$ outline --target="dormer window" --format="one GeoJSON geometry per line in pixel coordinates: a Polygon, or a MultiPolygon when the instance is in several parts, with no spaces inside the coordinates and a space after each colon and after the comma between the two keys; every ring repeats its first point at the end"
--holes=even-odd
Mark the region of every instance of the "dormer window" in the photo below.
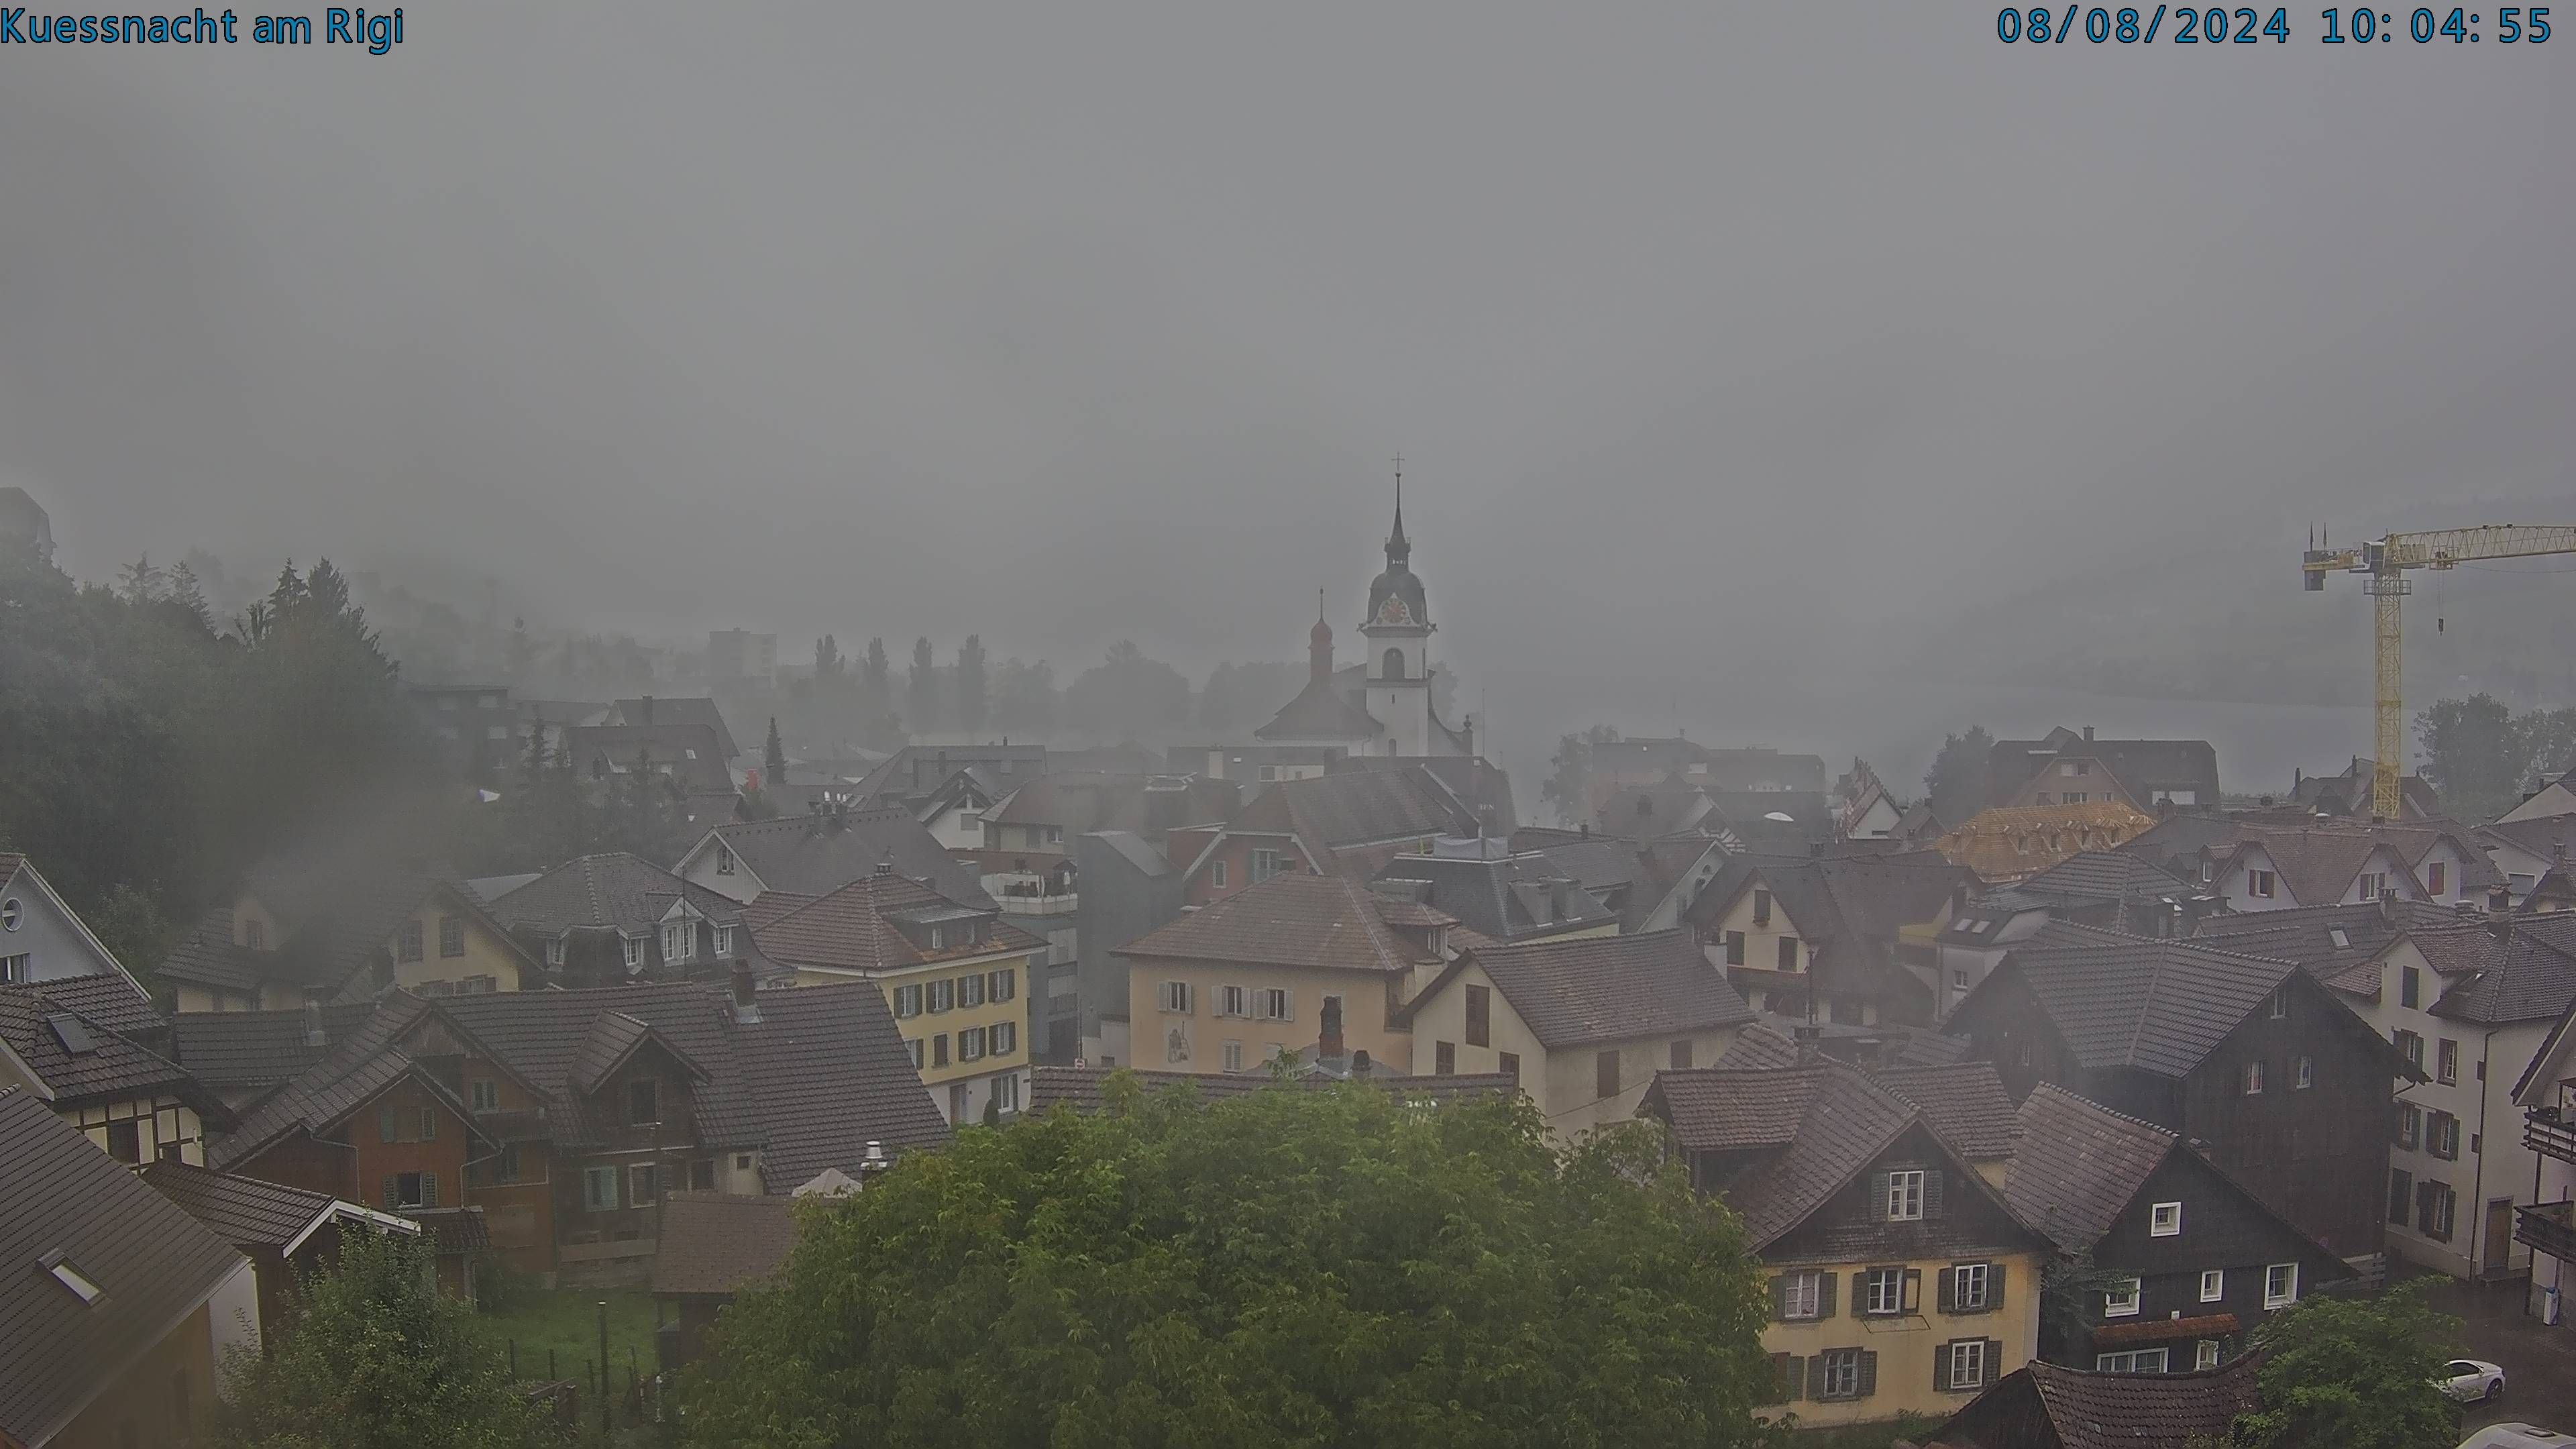
{"type": "Polygon", "coordinates": [[[714,928],[714,949],[716,957],[720,959],[732,959],[736,953],[736,927],[729,925],[724,925],[714,928]]]}
{"type": "Polygon", "coordinates": [[[684,920],[664,924],[662,935],[662,955],[667,964],[688,961],[694,954],[694,923],[684,920]]]}
{"type": "Polygon", "coordinates": [[[568,943],[562,938],[556,938],[545,942],[545,960],[548,967],[558,969],[562,968],[566,963],[568,951],[568,943]]]}
{"type": "Polygon", "coordinates": [[[629,973],[638,972],[643,968],[645,942],[642,938],[621,937],[624,964],[629,973]]]}

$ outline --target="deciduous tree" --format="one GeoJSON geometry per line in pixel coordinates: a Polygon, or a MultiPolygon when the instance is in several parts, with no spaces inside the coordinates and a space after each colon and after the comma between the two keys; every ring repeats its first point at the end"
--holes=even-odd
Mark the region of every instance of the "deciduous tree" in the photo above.
{"type": "Polygon", "coordinates": [[[2458,1334],[2459,1321],[2432,1309],[2427,1298],[2432,1279],[2420,1279],[2374,1298],[2313,1297],[2255,1328],[2252,1341],[2268,1355],[2258,1374],[2264,1409],[2239,1421],[2233,1440],[2242,1449],[2424,1449],[2453,1442],[2458,1418],[2435,1382],[2458,1334]]]}

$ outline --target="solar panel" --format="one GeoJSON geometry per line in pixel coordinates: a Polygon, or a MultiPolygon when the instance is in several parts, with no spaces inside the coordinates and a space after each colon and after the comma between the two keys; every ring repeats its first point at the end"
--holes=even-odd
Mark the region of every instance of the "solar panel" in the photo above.
{"type": "Polygon", "coordinates": [[[95,1051],[96,1045],[85,1023],[76,1016],[68,1014],[53,1014],[46,1017],[47,1024],[65,1052],[74,1055],[85,1055],[95,1051]]]}

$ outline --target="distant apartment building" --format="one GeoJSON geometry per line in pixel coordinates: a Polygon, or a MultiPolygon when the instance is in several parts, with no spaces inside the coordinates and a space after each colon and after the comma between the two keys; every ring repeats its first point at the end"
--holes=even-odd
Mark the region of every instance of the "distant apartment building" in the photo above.
{"type": "Polygon", "coordinates": [[[777,674],[777,636],[772,633],[755,633],[738,629],[728,629],[709,632],[707,651],[707,675],[711,681],[772,680],[777,674]]]}

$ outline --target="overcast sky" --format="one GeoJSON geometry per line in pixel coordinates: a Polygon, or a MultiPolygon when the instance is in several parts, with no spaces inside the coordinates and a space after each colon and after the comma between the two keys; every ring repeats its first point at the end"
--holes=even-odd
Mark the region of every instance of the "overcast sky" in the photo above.
{"type": "Polygon", "coordinates": [[[74,572],[99,576],[139,551],[426,561],[493,574],[536,615],[585,627],[778,629],[801,659],[813,634],[961,637],[1075,667],[1121,635],[1185,665],[1299,655],[1318,586],[1355,626],[1402,451],[1417,566],[1469,698],[1496,680],[1880,665],[1955,612],[2123,558],[2261,532],[2294,550],[2306,523],[2406,504],[2445,524],[2443,497],[2566,497],[2576,339],[2574,27],[2544,47],[2471,44],[2321,46],[2312,7],[2288,46],[2000,46],[1991,5],[1133,5],[410,6],[401,49],[0,50],[0,468],[47,504],[74,572]]]}

